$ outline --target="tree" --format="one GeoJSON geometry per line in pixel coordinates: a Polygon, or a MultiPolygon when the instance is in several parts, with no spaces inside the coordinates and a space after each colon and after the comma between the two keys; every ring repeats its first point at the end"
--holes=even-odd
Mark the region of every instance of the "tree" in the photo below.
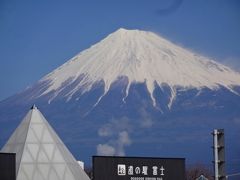
{"type": "Polygon", "coordinates": [[[196,165],[189,166],[186,170],[186,180],[194,180],[200,176],[203,175],[207,178],[209,179],[207,180],[213,180],[213,174],[211,170],[209,170],[211,169],[202,164],[194,164],[196,165]]]}

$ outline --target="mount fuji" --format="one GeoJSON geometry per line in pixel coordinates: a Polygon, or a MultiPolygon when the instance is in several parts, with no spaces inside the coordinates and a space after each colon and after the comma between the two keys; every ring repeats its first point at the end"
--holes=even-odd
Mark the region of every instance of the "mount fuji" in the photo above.
{"type": "Polygon", "coordinates": [[[203,161],[211,164],[212,154],[211,146],[212,140],[210,132],[215,128],[224,128],[226,132],[227,156],[229,160],[239,158],[240,146],[235,137],[240,137],[240,73],[213,60],[183,48],[151,32],[136,30],[127,30],[121,28],[93,46],[81,52],[61,66],[45,76],[37,82],[23,91],[0,102],[0,128],[1,136],[0,141],[1,145],[6,141],[11,133],[16,128],[23,116],[33,104],[37,105],[63,140],[78,159],[89,161],[91,155],[97,154],[102,155],[160,156],[177,157],[186,157],[190,162],[203,161]]]}

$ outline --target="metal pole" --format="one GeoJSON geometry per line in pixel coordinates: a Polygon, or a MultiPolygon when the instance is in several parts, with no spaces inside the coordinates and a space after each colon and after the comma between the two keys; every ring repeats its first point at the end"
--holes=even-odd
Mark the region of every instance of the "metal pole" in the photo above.
{"type": "Polygon", "coordinates": [[[214,159],[215,157],[214,161],[214,165],[215,169],[214,168],[215,172],[215,180],[219,180],[218,175],[219,177],[218,166],[218,130],[215,129],[213,135],[214,133],[214,159]]]}

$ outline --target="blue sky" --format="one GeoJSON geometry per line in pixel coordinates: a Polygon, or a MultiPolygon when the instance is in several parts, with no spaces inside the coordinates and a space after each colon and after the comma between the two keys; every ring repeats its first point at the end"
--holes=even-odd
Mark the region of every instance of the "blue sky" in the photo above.
{"type": "Polygon", "coordinates": [[[111,0],[41,0],[37,1],[31,0],[1,0],[0,5],[0,100],[12,95],[24,89],[81,51],[89,47],[105,37],[105,36],[121,27],[129,29],[141,29],[155,32],[172,41],[182,46],[201,54],[215,59],[240,71],[240,1],[236,0],[137,0],[121,0],[117,1],[111,0]]]}

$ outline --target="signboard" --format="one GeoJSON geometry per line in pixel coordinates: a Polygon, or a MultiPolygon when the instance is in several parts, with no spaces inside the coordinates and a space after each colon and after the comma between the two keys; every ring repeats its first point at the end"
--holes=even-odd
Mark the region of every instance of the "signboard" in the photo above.
{"type": "Polygon", "coordinates": [[[93,179],[96,180],[177,180],[185,180],[185,158],[162,158],[128,157],[121,157],[99,156],[93,156],[93,179]]]}
{"type": "Polygon", "coordinates": [[[3,180],[15,180],[16,178],[16,164],[15,155],[17,154],[13,153],[0,153],[0,179],[3,180]]]}

